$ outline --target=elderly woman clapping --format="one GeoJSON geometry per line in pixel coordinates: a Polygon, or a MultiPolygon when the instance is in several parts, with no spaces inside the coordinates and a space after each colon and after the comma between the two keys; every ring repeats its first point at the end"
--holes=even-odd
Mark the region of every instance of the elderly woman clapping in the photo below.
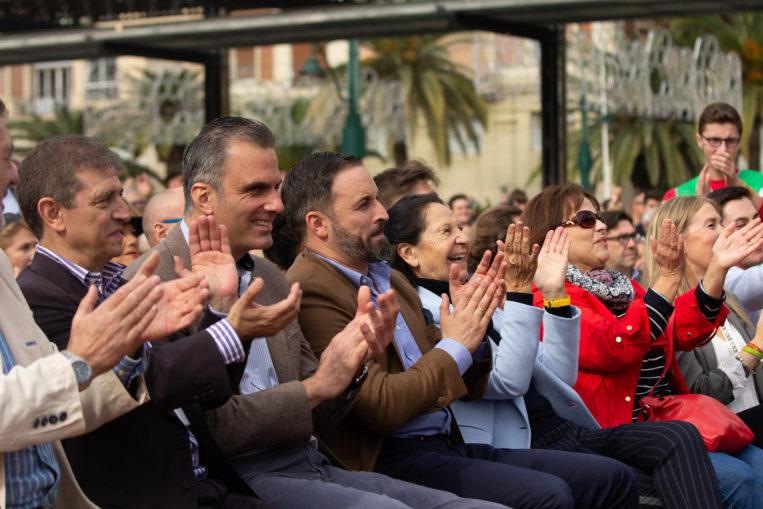
{"type": "MultiPolygon", "coordinates": [[[[567,456],[561,464],[599,470],[607,455],[647,472],[640,486],[643,494],[654,494],[654,487],[666,507],[720,506],[717,484],[700,436],[692,426],[681,422],[632,424],[601,431],[580,398],[571,388],[576,378],[581,312],[575,306],[570,306],[565,286],[569,246],[566,231],[561,227],[546,233],[542,249],[529,243],[529,229],[518,224],[507,227],[505,241],[492,246],[508,263],[504,281],[507,291],[505,307],[496,311],[488,334],[494,355],[494,366],[486,399],[474,402],[460,402],[453,407],[465,440],[502,447],[529,447],[568,452],[599,454],[567,456]],[[532,306],[532,281],[552,305],[539,309],[532,306]],[[648,439],[652,447],[648,453],[636,444],[648,439]],[[540,343],[541,324],[544,330],[544,341],[540,343]],[[701,479],[699,491],[694,485],[701,479]]],[[[404,273],[417,288],[424,306],[437,320],[441,294],[458,291],[460,283],[453,275],[464,269],[470,241],[449,209],[434,196],[408,196],[390,209],[385,234],[396,249],[392,265],[404,273]]],[[[489,255],[483,257],[477,272],[484,273],[489,255]]],[[[481,238],[478,219],[477,236],[481,238]]]]}

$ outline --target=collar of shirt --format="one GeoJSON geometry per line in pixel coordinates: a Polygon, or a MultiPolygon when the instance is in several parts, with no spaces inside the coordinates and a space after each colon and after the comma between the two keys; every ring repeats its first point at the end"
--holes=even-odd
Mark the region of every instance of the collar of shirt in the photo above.
{"type": "Polygon", "coordinates": [[[373,297],[377,295],[382,294],[389,290],[391,286],[391,268],[386,261],[374,262],[369,264],[368,269],[368,275],[363,274],[340,264],[317,253],[310,251],[311,253],[335,267],[357,287],[362,285],[369,286],[373,297]]]}
{"type": "Polygon", "coordinates": [[[91,272],[84,268],[64,258],[50,250],[38,244],[37,251],[60,264],[87,287],[91,284],[96,284],[101,294],[105,294],[110,289],[109,295],[118,287],[118,283],[125,268],[125,266],[116,262],[110,261],[105,264],[101,272],[97,273],[91,272]]]}

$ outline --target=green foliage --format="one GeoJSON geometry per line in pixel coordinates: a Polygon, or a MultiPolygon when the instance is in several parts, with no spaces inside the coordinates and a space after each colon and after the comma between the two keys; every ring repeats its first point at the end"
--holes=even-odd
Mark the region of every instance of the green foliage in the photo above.
{"type": "Polygon", "coordinates": [[[674,19],[670,21],[670,28],[675,41],[679,44],[692,46],[698,36],[711,33],[717,37],[721,50],[725,52],[734,51],[738,53],[742,61],[743,87],[743,109],[742,113],[743,127],[741,151],[753,168],[758,169],[760,153],[759,138],[759,131],[763,116],[763,12],[752,12],[739,14],[674,19]]]}
{"type": "Polygon", "coordinates": [[[82,112],[69,110],[66,106],[58,107],[54,116],[50,118],[37,115],[33,115],[30,119],[12,120],[8,122],[8,127],[15,142],[14,152],[22,156],[32,150],[39,142],[52,137],[60,135],[84,133],[84,120],[82,112]]]}
{"type": "MultiPolygon", "coordinates": [[[[692,123],[673,120],[660,120],[616,114],[611,116],[609,128],[610,157],[613,185],[622,185],[630,180],[638,187],[659,187],[665,189],[677,186],[696,175],[701,167],[702,154],[695,141],[694,128],[692,123]]],[[[602,129],[601,117],[589,113],[589,142],[593,163],[590,176],[590,182],[594,183],[603,181],[601,153],[602,129]]],[[[577,155],[582,139],[582,131],[578,130],[567,134],[567,173],[571,181],[579,181],[580,177],[577,161],[577,155]]]]}
{"type": "MultiPolygon", "coordinates": [[[[475,122],[481,124],[483,128],[487,126],[487,109],[483,100],[476,92],[469,68],[451,61],[450,46],[464,41],[455,39],[445,40],[443,35],[421,35],[401,38],[388,38],[365,41],[363,45],[374,52],[374,56],[364,59],[361,64],[373,68],[381,79],[392,79],[401,82],[404,90],[409,134],[414,135],[421,114],[426,122],[428,136],[434,145],[438,161],[449,165],[451,156],[448,140],[454,139],[465,152],[470,144],[479,147],[481,137],[475,128],[475,122]]],[[[399,157],[405,157],[408,151],[402,150],[399,157]]],[[[395,161],[399,165],[404,161],[395,161]]]]}

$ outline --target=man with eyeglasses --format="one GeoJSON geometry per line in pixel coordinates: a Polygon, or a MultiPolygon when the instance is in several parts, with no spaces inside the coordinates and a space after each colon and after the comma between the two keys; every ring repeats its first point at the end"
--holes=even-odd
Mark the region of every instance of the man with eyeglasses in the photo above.
{"type": "Polygon", "coordinates": [[[736,160],[739,150],[742,131],[742,122],[738,112],[727,103],[713,103],[706,107],[700,115],[696,137],[698,145],[703,151],[705,163],[699,175],[691,180],[667,192],[663,198],[663,202],[676,196],[699,195],[706,195],[713,191],[728,186],[741,186],[751,189],[751,197],[756,208],[760,210],[763,205],[763,199],[758,194],[763,186],[763,176],[760,172],[752,170],[739,170],[736,166],[736,160]]]}
{"type": "Polygon", "coordinates": [[[635,279],[641,274],[635,267],[639,257],[638,246],[642,241],[642,236],[637,232],[629,215],[622,211],[608,211],[603,213],[605,223],[607,227],[607,245],[609,256],[606,266],[612,269],[627,275],[631,279],[635,279]]]}

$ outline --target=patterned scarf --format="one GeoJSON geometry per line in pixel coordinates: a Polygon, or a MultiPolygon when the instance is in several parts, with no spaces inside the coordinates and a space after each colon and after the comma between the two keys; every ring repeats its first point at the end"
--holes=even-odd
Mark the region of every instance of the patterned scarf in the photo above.
{"type": "Polygon", "coordinates": [[[566,276],[566,281],[579,287],[591,293],[609,308],[615,314],[620,314],[626,310],[635,297],[635,291],[628,277],[620,272],[607,268],[596,269],[585,274],[572,264],[568,264],[566,276]]]}

